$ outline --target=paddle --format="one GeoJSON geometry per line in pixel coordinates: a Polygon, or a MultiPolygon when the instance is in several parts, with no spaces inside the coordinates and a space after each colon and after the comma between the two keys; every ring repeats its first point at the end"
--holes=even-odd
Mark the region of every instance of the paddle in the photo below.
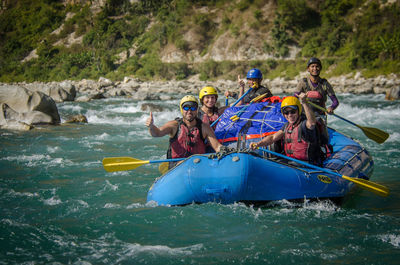
{"type": "MultiPolygon", "coordinates": [[[[254,87],[250,87],[236,102],[235,101],[231,107],[233,107],[243,99],[253,88],[254,87]]],[[[216,120],[209,126],[212,127],[219,121],[220,118],[221,120],[222,115],[220,115],[217,120],[216,120]]]]}
{"type": "Polygon", "coordinates": [[[263,148],[258,148],[263,151],[274,155],[285,159],[290,160],[305,166],[318,170],[331,174],[333,174],[356,184],[362,188],[366,190],[370,191],[380,196],[384,196],[385,197],[389,195],[389,190],[388,188],[384,186],[364,179],[358,178],[354,178],[339,174],[339,173],[320,167],[316,166],[300,160],[286,156],[282,154],[263,148]]]}
{"type": "Polygon", "coordinates": [[[371,139],[380,144],[381,144],[386,141],[386,140],[389,136],[389,134],[388,133],[376,128],[368,127],[364,127],[354,123],[340,116],[333,113],[328,113],[328,110],[322,107],[307,100],[308,104],[325,112],[351,124],[361,129],[366,136],[371,139]]]}
{"type": "Polygon", "coordinates": [[[136,168],[145,164],[154,163],[172,162],[184,160],[187,158],[180,158],[161,160],[140,160],[135,158],[127,157],[113,157],[111,158],[104,158],[102,162],[103,164],[104,169],[109,172],[122,171],[131,170],[136,169],[136,168]]]}

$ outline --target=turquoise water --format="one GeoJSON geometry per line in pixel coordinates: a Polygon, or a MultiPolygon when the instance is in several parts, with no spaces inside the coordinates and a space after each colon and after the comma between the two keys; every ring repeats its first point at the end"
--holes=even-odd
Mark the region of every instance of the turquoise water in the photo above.
{"type": "MultiPolygon", "coordinates": [[[[145,160],[164,159],[168,138],[150,138],[144,123],[149,113],[141,110],[141,106],[145,101],[136,102],[126,98],[117,98],[81,103],[72,102],[57,104],[62,117],[72,114],[85,114],[90,124],[84,125],[66,125],[54,127],[43,127],[27,132],[0,131],[0,202],[1,206],[0,225],[0,264],[246,264],[399,264],[400,254],[400,172],[399,168],[400,150],[400,102],[385,102],[383,95],[342,95],[338,97],[341,103],[336,113],[362,126],[375,127],[389,132],[391,136],[384,144],[380,145],[367,138],[360,129],[335,118],[328,119],[330,126],[360,141],[370,152],[374,158],[375,170],[371,180],[390,187],[391,195],[384,198],[364,190],[356,189],[347,196],[343,205],[339,207],[328,202],[307,202],[298,204],[282,201],[265,208],[253,208],[242,204],[222,205],[214,203],[181,207],[162,207],[146,202],[147,191],[159,173],[156,164],[148,164],[131,171],[108,173],[102,168],[101,161],[104,157],[127,156],[145,160]]],[[[164,112],[153,113],[157,126],[179,115],[178,100],[155,102],[165,108],[164,112]]]]}

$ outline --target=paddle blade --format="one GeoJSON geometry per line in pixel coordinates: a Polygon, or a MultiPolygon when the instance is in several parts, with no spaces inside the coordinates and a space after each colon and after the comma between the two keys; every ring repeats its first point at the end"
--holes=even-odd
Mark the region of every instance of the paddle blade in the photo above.
{"type": "Polygon", "coordinates": [[[385,197],[389,195],[389,189],[386,187],[382,185],[363,179],[359,178],[353,178],[343,175],[341,177],[356,184],[360,187],[364,189],[368,190],[380,196],[381,196],[385,197]]]}
{"type": "Polygon", "coordinates": [[[160,164],[159,167],[159,171],[161,174],[165,174],[169,169],[169,164],[168,162],[164,162],[160,164]]]}
{"type": "Polygon", "coordinates": [[[358,124],[358,126],[364,133],[367,137],[371,139],[380,144],[381,144],[386,141],[386,140],[389,136],[389,134],[388,133],[376,128],[359,126],[358,124]]]}
{"type": "Polygon", "coordinates": [[[250,101],[250,103],[257,102],[258,102],[267,96],[269,93],[265,93],[265,94],[260,95],[250,101]]]}
{"type": "Polygon", "coordinates": [[[104,169],[109,172],[121,171],[132,170],[142,165],[147,164],[151,161],[148,160],[146,161],[133,158],[129,157],[114,157],[112,158],[104,158],[102,162],[103,164],[104,169]]]}

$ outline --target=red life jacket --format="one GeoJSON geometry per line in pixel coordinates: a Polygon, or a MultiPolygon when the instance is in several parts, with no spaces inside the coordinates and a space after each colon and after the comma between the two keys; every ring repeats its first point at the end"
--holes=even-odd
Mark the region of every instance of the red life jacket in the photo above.
{"type": "MultiPolygon", "coordinates": [[[[212,116],[208,116],[205,112],[203,112],[200,108],[198,114],[198,118],[202,120],[203,123],[210,124],[210,125],[219,118],[218,112],[218,108],[214,108],[212,116]]],[[[212,127],[214,131],[216,128],[216,124],[212,127]]]]}
{"type": "MultiPolygon", "coordinates": [[[[303,78],[303,82],[306,84],[306,88],[307,96],[310,100],[312,102],[324,108],[326,107],[325,104],[327,99],[326,90],[326,86],[327,80],[325,79],[321,79],[316,88],[311,88],[308,82],[308,78],[303,78]]],[[[322,113],[324,112],[316,108],[312,107],[315,113],[316,112],[320,114],[324,114],[322,113]]]]}
{"type": "Polygon", "coordinates": [[[204,154],[205,152],[206,145],[205,145],[202,133],[202,121],[196,117],[196,126],[190,129],[186,125],[181,118],[177,118],[178,124],[178,128],[177,132],[174,137],[170,138],[168,151],[167,156],[168,159],[173,158],[183,158],[188,157],[194,154],[204,154]]]}
{"type": "Polygon", "coordinates": [[[305,141],[301,136],[301,132],[300,128],[301,122],[296,123],[298,124],[292,125],[288,124],[284,129],[284,150],[286,155],[290,157],[305,161],[309,161],[309,153],[310,143],[305,141]]]}
{"type": "Polygon", "coordinates": [[[282,143],[284,151],[287,156],[308,162],[317,165],[322,165],[323,160],[325,160],[330,151],[327,144],[322,143],[322,138],[318,122],[316,128],[316,137],[315,141],[311,142],[306,141],[302,136],[302,125],[304,118],[302,117],[294,126],[287,123],[284,126],[284,135],[282,143]]]}

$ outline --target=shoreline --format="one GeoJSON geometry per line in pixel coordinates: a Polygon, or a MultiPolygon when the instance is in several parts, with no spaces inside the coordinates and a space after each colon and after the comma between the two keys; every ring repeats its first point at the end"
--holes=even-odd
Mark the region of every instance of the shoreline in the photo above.
{"type": "MultiPolygon", "coordinates": [[[[67,81],[46,83],[38,82],[28,83],[24,82],[11,84],[0,83],[0,106],[2,110],[0,117],[0,128],[4,129],[29,130],[35,125],[46,124],[60,124],[61,120],[56,103],[68,102],[88,102],[95,99],[102,99],[114,97],[125,97],[135,100],[162,101],[180,98],[184,94],[198,96],[199,91],[206,86],[213,86],[218,90],[221,98],[226,90],[235,91],[238,87],[237,81],[225,80],[219,80],[212,82],[200,81],[195,79],[178,81],[144,81],[126,76],[123,81],[114,82],[101,76],[98,81],[85,79],[77,81],[65,80],[67,81]]],[[[328,79],[337,94],[347,93],[356,94],[386,94],[386,100],[398,100],[400,96],[400,78],[394,75],[389,77],[364,78],[360,77],[340,77],[328,79]]],[[[273,80],[263,80],[263,84],[270,88],[273,95],[292,95],[297,85],[298,80],[285,80],[280,77],[273,80]]],[[[68,119],[67,123],[71,122],[86,123],[87,119],[82,115],[77,115],[68,119]]],[[[150,103],[149,108],[157,108],[156,104],[150,103]]]]}
{"type": "MultiPolygon", "coordinates": [[[[116,96],[129,96],[139,99],[156,99],[164,100],[166,95],[179,94],[192,94],[197,95],[201,88],[208,85],[215,87],[221,94],[227,90],[234,90],[238,88],[237,81],[228,80],[206,81],[200,81],[197,77],[186,80],[154,81],[142,81],[138,79],[130,77],[125,77],[123,81],[118,81],[114,82],[101,76],[98,80],[93,80],[83,79],[78,81],[68,80],[57,82],[31,82],[33,83],[21,82],[9,84],[0,83],[0,86],[14,85],[24,87],[30,90],[46,92],[57,87],[68,90],[75,89],[78,94],[84,95],[88,95],[89,99],[104,98],[116,96]]],[[[400,88],[400,78],[393,74],[386,76],[380,76],[372,78],[366,78],[359,76],[340,76],[327,79],[334,89],[335,93],[368,94],[388,94],[392,88],[400,88]]],[[[293,94],[299,79],[286,80],[282,78],[277,78],[272,80],[267,79],[263,80],[262,84],[267,86],[273,94],[293,94]]],[[[82,101],[84,98],[77,97],[72,100],[82,101]]],[[[61,99],[55,99],[56,102],[64,101],[61,99]]]]}

